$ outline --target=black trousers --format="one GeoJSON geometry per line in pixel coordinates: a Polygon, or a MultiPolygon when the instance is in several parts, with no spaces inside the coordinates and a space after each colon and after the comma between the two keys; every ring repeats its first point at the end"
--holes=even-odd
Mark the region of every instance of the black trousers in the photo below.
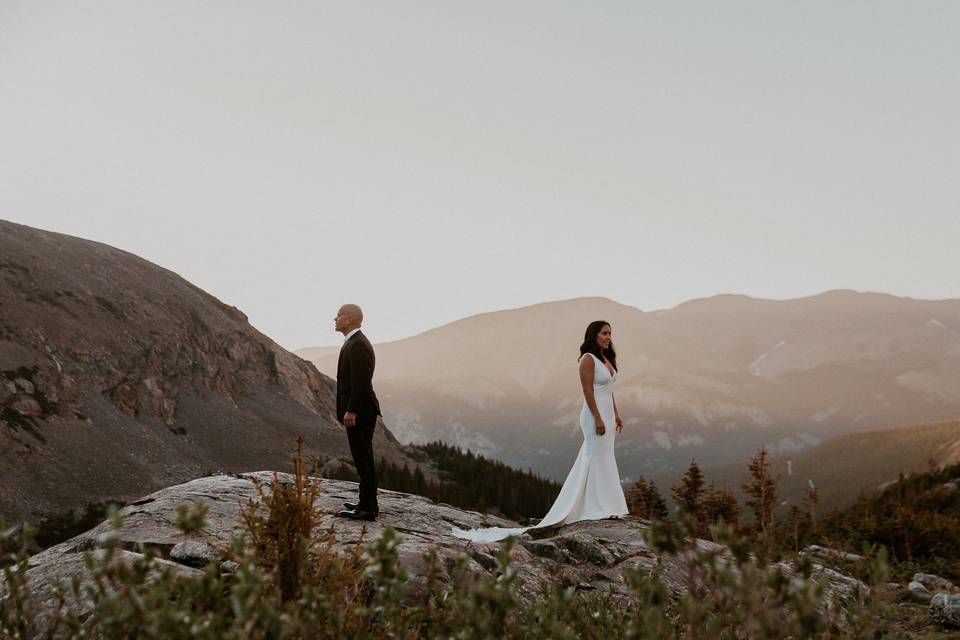
{"type": "Polygon", "coordinates": [[[359,510],[378,512],[376,471],[372,443],[377,416],[358,415],[354,427],[345,427],[348,437],[348,441],[356,470],[359,476],[359,510]]]}

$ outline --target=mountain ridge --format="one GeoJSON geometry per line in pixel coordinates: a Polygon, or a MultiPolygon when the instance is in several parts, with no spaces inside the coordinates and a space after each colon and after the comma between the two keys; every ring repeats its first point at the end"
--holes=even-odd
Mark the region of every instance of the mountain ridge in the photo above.
{"type": "MultiPolygon", "coordinates": [[[[346,437],[335,417],[334,382],[309,363],[292,354],[250,325],[246,316],[170,270],[106,244],[0,221],[0,487],[0,512],[8,518],[37,517],[106,500],[122,500],[211,471],[230,471],[262,464],[285,470],[298,435],[305,435],[308,458],[350,460],[346,437]]],[[[377,453],[396,462],[417,465],[384,427],[377,432],[377,453]]]]}
{"type": "MultiPolygon", "coordinates": [[[[622,370],[616,393],[627,427],[617,451],[624,480],[685,467],[692,455],[709,464],[732,463],[747,457],[761,445],[780,452],[807,447],[835,435],[865,428],[890,428],[913,422],[948,420],[960,415],[960,300],[920,300],[881,293],[836,289],[799,299],[771,300],[730,293],[689,301],[667,310],[641,311],[605,298],[576,298],[472,316],[408,338],[378,344],[377,388],[387,396],[386,410],[401,442],[441,440],[561,479],[579,445],[576,417],[582,401],[574,368],[583,329],[590,320],[601,318],[611,321],[622,370]]],[[[297,352],[310,358],[321,371],[334,371],[336,347],[297,352]]]]}

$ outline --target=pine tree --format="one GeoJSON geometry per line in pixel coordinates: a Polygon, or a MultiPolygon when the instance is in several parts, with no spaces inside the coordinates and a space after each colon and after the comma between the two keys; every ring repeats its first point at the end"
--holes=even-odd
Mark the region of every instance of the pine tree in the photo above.
{"type": "Polygon", "coordinates": [[[799,551],[800,528],[803,517],[801,510],[797,505],[791,505],[789,513],[789,524],[794,543],[794,551],[799,551]]]}
{"type": "Polygon", "coordinates": [[[426,479],[420,467],[418,466],[415,471],[413,475],[413,490],[415,493],[422,494],[427,485],[426,479]]]}
{"type": "Polygon", "coordinates": [[[654,482],[650,481],[647,487],[646,499],[647,509],[647,515],[648,519],[666,519],[668,512],[666,503],[664,499],[661,495],[658,488],[654,482]]]}
{"type": "Polygon", "coordinates": [[[624,493],[629,513],[640,517],[646,517],[647,510],[645,497],[647,482],[642,476],[628,488],[624,493]]]}
{"type": "Polygon", "coordinates": [[[818,491],[811,481],[809,487],[805,493],[803,499],[803,504],[809,524],[811,536],[818,536],[818,530],[817,509],[819,502],[818,491]]]}
{"type": "Polygon", "coordinates": [[[630,514],[647,519],[665,519],[667,515],[666,504],[654,483],[641,477],[626,490],[625,496],[630,514]]]}
{"type": "Polygon", "coordinates": [[[734,494],[729,489],[719,489],[711,482],[705,492],[702,502],[705,520],[707,524],[718,524],[722,522],[736,529],[739,524],[740,507],[734,494]]]}
{"type": "Polygon", "coordinates": [[[774,509],[776,501],[776,485],[779,478],[772,476],[769,471],[770,464],[765,446],[761,448],[751,460],[749,467],[751,478],[749,482],[743,483],[741,487],[746,496],[746,503],[754,517],[754,528],[760,537],[772,542],[774,519],[774,509]]]}
{"type": "Polygon", "coordinates": [[[701,470],[695,461],[691,461],[690,466],[679,484],[671,488],[671,494],[680,512],[692,518],[697,529],[697,535],[706,535],[705,519],[703,510],[704,478],[701,470]]]}

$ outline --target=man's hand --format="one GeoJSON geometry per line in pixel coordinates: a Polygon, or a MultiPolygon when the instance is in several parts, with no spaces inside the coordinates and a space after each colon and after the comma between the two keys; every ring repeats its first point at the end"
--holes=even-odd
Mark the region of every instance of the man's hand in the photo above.
{"type": "Polygon", "coordinates": [[[623,428],[623,424],[622,420],[618,414],[615,419],[616,423],[616,432],[619,433],[621,432],[623,428]]]}
{"type": "Polygon", "coordinates": [[[356,414],[351,412],[347,412],[344,414],[344,418],[343,422],[346,427],[350,427],[355,426],[356,422],[356,414]]]}

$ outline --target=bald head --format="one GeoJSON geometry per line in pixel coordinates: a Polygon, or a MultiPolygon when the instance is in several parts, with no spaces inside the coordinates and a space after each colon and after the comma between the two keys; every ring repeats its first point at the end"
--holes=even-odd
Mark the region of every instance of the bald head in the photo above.
{"type": "Polygon", "coordinates": [[[338,311],[335,321],[335,329],[345,335],[354,329],[360,328],[363,320],[363,313],[361,308],[355,304],[344,304],[338,311]]]}

